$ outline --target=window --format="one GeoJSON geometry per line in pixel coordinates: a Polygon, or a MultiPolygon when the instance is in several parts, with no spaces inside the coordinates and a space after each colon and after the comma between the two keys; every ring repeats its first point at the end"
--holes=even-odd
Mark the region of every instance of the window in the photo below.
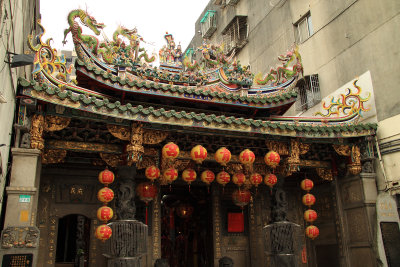
{"type": "Polygon", "coordinates": [[[233,18],[233,19],[223,31],[222,34],[224,46],[225,53],[228,54],[232,52],[235,48],[236,50],[240,49],[247,43],[248,39],[248,31],[247,16],[237,16],[233,18]]]}
{"type": "Polygon", "coordinates": [[[320,102],[321,100],[319,84],[318,75],[316,74],[312,74],[314,75],[306,76],[297,83],[298,93],[298,97],[296,103],[296,110],[299,111],[305,111],[320,102]]]}
{"type": "Polygon", "coordinates": [[[217,26],[216,15],[216,11],[210,10],[208,10],[203,17],[200,22],[202,37],[205,38],[210,38],[212,35],[216,30],[217,26]]]}
{"type": "Polygon", "coordinates": [[[298,43],[302,43],[308,39],[309,37],[313,35],[314,31],[313,31],[311,15],[309,12],[308,14],[296,23],[295,24],[295,32],[296,42],[298,43]]]}

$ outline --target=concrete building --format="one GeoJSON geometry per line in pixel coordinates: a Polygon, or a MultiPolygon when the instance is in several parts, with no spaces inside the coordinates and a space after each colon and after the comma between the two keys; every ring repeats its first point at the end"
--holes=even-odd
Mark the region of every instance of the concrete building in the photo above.
{"type": "MultiPolygon", "coordinates": [[[[305,83],[298,83],[298,98],[297,105],[289,110],[286,115],[313,116],[323,109],[322,102],[328,106],[340,96],[346,97],[345,89],[353,86],[350,82],[366,80],[362,87],[364,97],[369,98],[369,111],[364,114],[363,121],[374,121],[378,123],[378,131],[374,141],[376,159],[373,174],[370,178],[361,177],[358,190],[354,185],[355,181],[338,180],[342,191],[346,188],[354,192],[361,190],[365,193],[358,205],[345,200],[337,204],[343,206],[343,220],[349,232],[343,232],[344,244],[341,266],[375,266],[380,262],[384,266],[393,266],[400,263],[389,256],[390,244],[383,245],[379,215],[382,211],[376,197],[388,194],[395,196],[388,201],[399,203],[400,159],[399,145],[400,127],[399,83],[400,76],[392,72],[398,69],[400,35],[396,34],[400,26],[400,2],[395,0],[382,1],[360,0],[345,1],[281,0],[212,0],[200,15],[195,25],[196,33],[186,51],[195,51],[203,42],[204,37],[211,44],[223,43],[226,54],[236,53],[236,58],[244,65],[250,65],[253,72],[267,73],[270,67],[274,67],[279,63],[277,56],[297,45],[303,61],[305,83]],[[369,221],[362,238],[358,238],[351,234],[360,222],[355,220],[366,222],[368,216],[369,221]],[[378,254],[373,251],[374,244],[378,244],[378,254]],[[374,227],[378,227],[378,235],[374,234],[374,227]],[[364,215],[357,212],[364,209],[364,215]]],[[[397,212],[389,221],[399,222],[397,212]]],[[[318,246],[318,240],[314,243],[318,246]]]]}
{"type": "MultiPolygon", "coordinates": [[[[30,34],[36,34],[38,29],[35,21],[40,18],[39,11],[39,1],[20,1],[0,1],[0,36],[2,48],[0,50],[0,57],[2,58],[0,70],[0,79],[1,83],[0,90],[0,203],[1,201],[0,210],[3,206],[3,196],[6,179],[10,169],[9,156],[12,139],[13,125],[16,121],[14,116],[17,99],[16,100],[17,80],[18,77],[30,77],[31,73],[31,64],[22,66],[12,62],[17,60],[16,54],[21,56],[26,52],[31,53],[27,45],[27,36],[30,34]]],[[[22,127],[27,127],[27,125],[19,125],[22,127]]]]}

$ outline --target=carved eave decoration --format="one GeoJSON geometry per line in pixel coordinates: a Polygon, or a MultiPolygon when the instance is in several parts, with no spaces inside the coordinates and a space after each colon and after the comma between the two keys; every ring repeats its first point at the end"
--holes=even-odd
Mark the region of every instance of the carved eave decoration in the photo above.
{"type": "Polygon", "coordinates": [[[48,115],[45,118],[44,127],[44,131],[59,131],[65,128],[70,124],[71,118],[48,115]]]}
{"type": "Polygon", "coordinates": [[[309,150],[311,146],[310,144],[300,143],[299,139],[292,139],[290,145],[290,155],[283,164],[286,166],[286,170],[285,175],[288,176],[299,170],[300,162],[301,164],[300,155],[306,154],[309,150]]]}

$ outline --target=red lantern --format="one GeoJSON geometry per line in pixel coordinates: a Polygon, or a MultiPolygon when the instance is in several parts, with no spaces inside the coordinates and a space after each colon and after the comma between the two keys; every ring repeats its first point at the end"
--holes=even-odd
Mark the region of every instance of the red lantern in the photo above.
{"type": "Polygon", "coordinates": [[[182,179],[189,184],[194,181],[195,181],[197,176],[196,172],[192,169],[185,169],[182,173],[182,179]]]}
{"type": "Polygon", "coordinates": [[[113,182],[115,177],[113,172],[112,172],[106,168],[106,169],[99,173],[98,180],[99,178],[99,182],[107,186],[107,185],[112,183],[113,182]]]}
{"type": "Polygon", "coordinates": [[[114,194],[113,190],[107,187],[101,188],[98,192],[97,196],[99,201],[106,204],[107,203],[113,200],[114,196],[114,194]]]}
{"type": "Polygon", "coordinates": [[[231,153],[227,148],[223,147],[219,149],[218,149],[214,156],[216,161],[222,165],[222,166],[226,166],[226,165],[231,159],[231,153]]]}
{"type": "Polygon", "coordinates": [[[176,211],[178,216],[184,219],[189,218],[193,213],[194,209],[192,205],[185,203],[183,203],[178,206],[176,211]]]}
{"type": "Polygon", "coordinates": [[[110,207],[106,206],[101,206],[97,211],[97,218],[101,221],[106,222],[112,219],[113,215],[113,211],[110,207]]]}
{"type": "Polygon", "coordinates": [[[210,170],[206,170],[202,172],[201,176],[201,180],[208,185],[213,182],[215,178],[215,174],[211,171],[210,170]]]}
{"type": "Polygon", "coordinates": [[[319,233],[319,229],[315,226],[313,225],[311,225],[307,227],[305,231],[307,236],[308,237],[312,239],[313,241],[317,236],[318,238],[319,233]]]}
{"type": "Polygon", "coordinates": [[[247,190],[240,190],[236,189],[232,194],[232,197],[234,204],[242,208],[247,205],[250,202],[251,198],[251,193],[247,190]]]}
{"type": "Polygon", "coordinates": [[[309,207],[315,204],[316,199],[315,196],[309,193],[305,194],[302,198],[302,201],[305,206],[309,206],[309,207]]]}
{"type": "Polygon", "coordinates": [[[146,178],[148,178],[148,179],[153,181],[159,178],[160,174],[160,169],[155,166],[150,166],[146,168],[145,173],[146,178]]]}
{"type": "Polygon", "coordinates": [[[246,180],[246,178],[244,174],[242,173],[237,173],[233,175],[232,179],[233,183],[239,186],[239,187],[243,185],[246,180]]]}
{"type": "Polygon", "coordinates": [[[255,159],[255,155],[251,150],[247,149],[246,149],[242,151],[239,156],[239,160],[242,164],[246,165],[250,165],[254,163],[255,159]]]}
{"type": "Polygon", "coordinates": [[[95,234],[96,238],[104,242],[105,240],[109,239],[112,235],[112,230],[108,225],[104,224],[97,227],[96,230],[95,234]]]}
{"type": "Polygon", "coordinates": [[[258,186],[261,182],[262,184],[263,178],[260,174],[256,173],[253,173],[250,177],[250,182],[254,185],[256,186],[254,187],[258,187],[258,186]]]}
{"type": "Polygon", "coordinates": [[[218,183],[224,186],[225,185],[228,183],[229,183],[230,179],[230,175],[226,172],[224,171],[222,171],[218,173],[216,179],[218,183]]]}
{"type": "Polygon", "coordinates": [[[163,176],[164,178],[168,183],[172,183],[174,181],[178,178],[178,172],[174,167],[173,169],[172,167],[167,169],[163,172],[163,176]]]}
{"type": "Polygon", "coordinates": [[[137,185],[136,190],[137,195],[139,196],[140,200],[146,203],[146,204],[151,201],[156,197],[157,193],[157,186],[149,182],[144,182],[137,185]]]}
{"type": "Polygon", "coordinates": [[[172,159],[176,159],[174,158],[178,157],[180,151],[178,146],[175,143],[171,142],[170,142],[165,145],[164,146],[162,150],[162,154],[165,158],[172,159]]]}
{"type": "Polygon", "coordinates": [[[191,156],[192,160],[199,164],[201,164],[207,157],[207,151],[203,146],[199,145],[198,145],[193,148],[192,148],[191,152],[191,156]]]}
{"type": "Polygon", "coordinates": [[[272,189],[275,184],[277,183],[277,179],[276,175],[272,174],[267,174],[264,179],[264,183],[272,189]]]}
{"type": "Polygon", "coordinates": [[[316,211],[312,210],[313,209],[309,209],[304,212],[304,218],[307,222],[311,223],[315,221],[317,219],[317,215],[316,211]]]}
{"type": "Polygon", "coordinates": [[[264,160],[267,165],[272,168],[276,168],[279,164],[280,160],[280,155],[278,153],[274,151],[270,151],[265,155],[264,160]]]}
{"type": "Polygon", "coordinates": [[[313,188],[314,185],[312,180],[308,179],[305,179],[301,181],[301,188],[306,191],[308,192],[309,191],[313,188]]]}

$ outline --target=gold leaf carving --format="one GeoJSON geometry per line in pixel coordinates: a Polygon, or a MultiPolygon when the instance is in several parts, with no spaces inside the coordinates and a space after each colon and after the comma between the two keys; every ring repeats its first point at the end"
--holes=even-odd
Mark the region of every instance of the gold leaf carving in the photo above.
{"type": "Polygon", "coordinates": [[[168,132],[152,130],[150,129],[144,129],[143,134],[143,143],[146,144],[151,144],[151,145],[160,143],[166,139],[168,135],[168,132]]]}
{"type": "Polygon", "coordinates": [[[139,123],[133,122],[135,123],[132,123],[130,139],[130,143],[128,144],[126,148],[127,156],[128,162],[127,160],[127,165],[130,166],[135,163],[136,164],[139,160],[144,152],[143,141],[143,131],[142,124],[138,122],[139,123]]]}
{"type": "Polygon", "coordinates": [[[42,164],[52,164],[64,162],[67,152],[66,150],[47,149],[45,149],[41,155],[42,160],[42,164]]]}
{"type": "Polygon", "coordinates": [[[351,161],[353,162],[348,165],[350,173],[354,175],[356,175],[360,173],[362,169],[361,164],[361,156],[360,149],[359,147],[354,145],[351,149],[351,161]]]}
{"type": "Polygon", "coordinates": [[[281,156],[285,156],[289,155],[289,148],[287,143],[275,141],[266,140],[266,145],[268,148],[268,149],[276,152],[281,156]]]}
{"type": "Polygon", "coordinates": [[[109,124],[107,124],[108,131],[115,137],[122,140],[126,141],[130,141],[131,134],[131,130],[129,127],[117,125],[109,124]]]}
{"type": "Polygon", "coordinates": [[[350,156],[351,151],[349,146],[347,145],[334,145],[336,144],[332,145],[337,154],[341,155],[342,156],[350,156]]]}
{"type": "Polygon", "coordinates": [[[319,176],[323,179],[328,181],[332,181],[333,179],[333,175],[331,169],[321,168],[316,168],[316,171],[319,176]]]}
{"type": "Polygon", "coordinates": [[[124,165],[125,162],[124,157],[123,155],[114,154],[104,153],[99,153],[103,161],[106,162],[107,165],[112,167],[116,167],[124,165]]]}
{"type": "Polygon", "coordinates": [[[309,150],[311,146],[311,144],[302,143],[300,142],[299,146],[300,154],[302,155],[306,154],[309,150]]]}
{"type": "Polygon", "coordinates": [[[236,163],[228,163],[226,168],[226,172],[230,173],[232,175],[236,173],[242,172],[243,171],[243,167],[242,164],[236,163]]]}
{"type": "Polygon", "coordinates": [[[65,128],[70,124],[71,118],[63,117],[49,115],[45,117],[44,130],[47,131],[57,131],[61,130],[65,128]]]}
{"type": "Polygon", "coordinates": [[[44,148],[44,141],[43,137],[44,125],[44,119],[43,115],[39,114],[34,114],[32,117],[30,133],[31,137],[31,148],[36,149],[43,150],[44,148]]]}

